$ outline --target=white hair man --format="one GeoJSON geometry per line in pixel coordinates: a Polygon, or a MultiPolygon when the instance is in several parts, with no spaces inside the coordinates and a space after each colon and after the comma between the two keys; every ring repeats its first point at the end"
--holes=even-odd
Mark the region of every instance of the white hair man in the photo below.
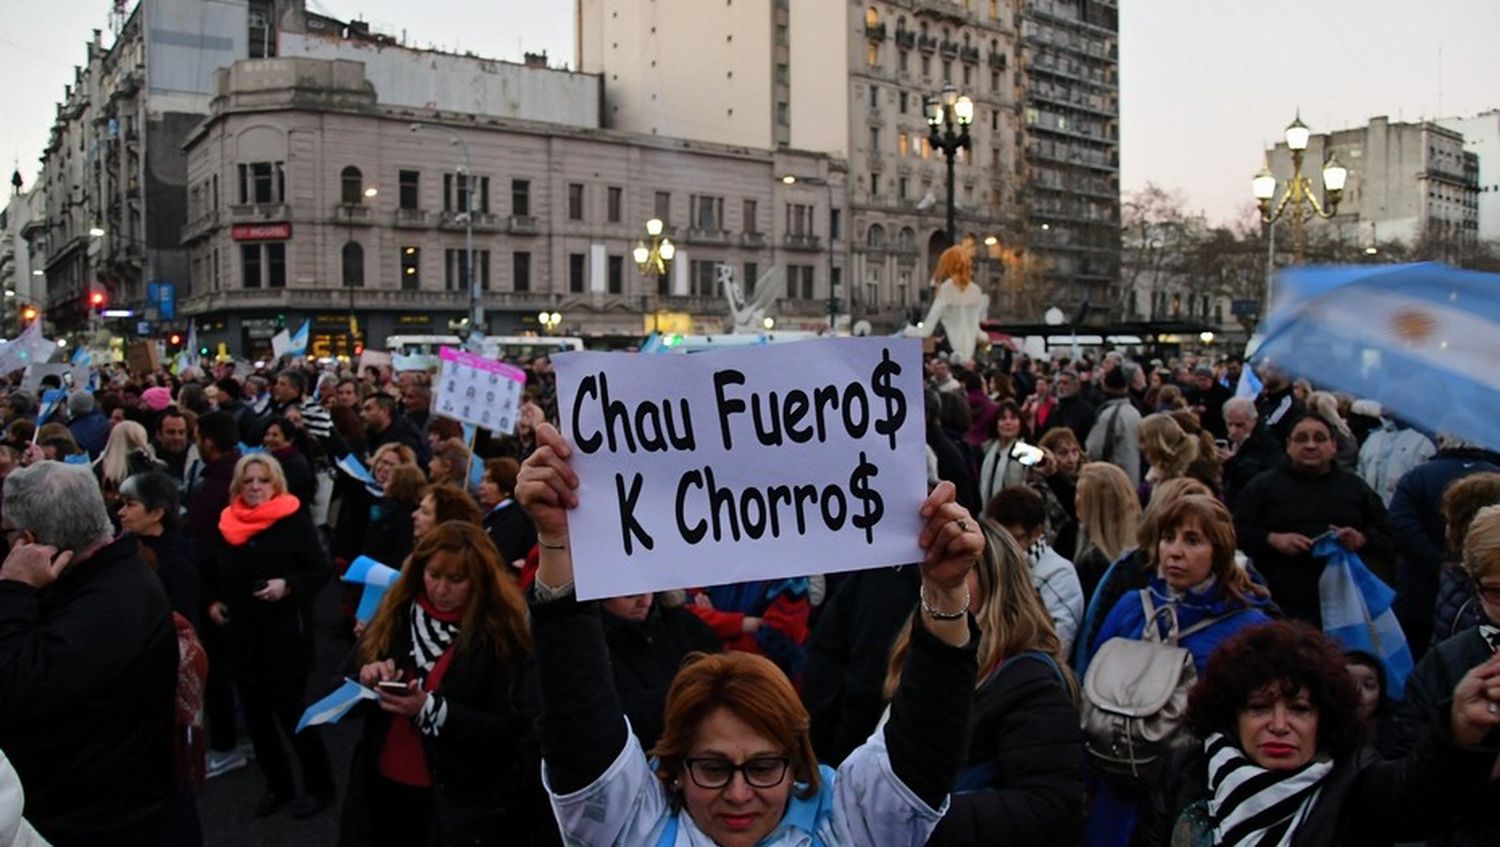
{"type": "Polygon", "coordinates": [[[45,461],[9,473],[4,482],[3,524],[9,551],[0,567],[0,743],[26,787],[26,818],[52,843],[157,844],[174,784],[172,744],[178,651],[170,605],[162,585],[140,557],[134,537],[115,538],[97,482],[87,468],[45,461]]]}

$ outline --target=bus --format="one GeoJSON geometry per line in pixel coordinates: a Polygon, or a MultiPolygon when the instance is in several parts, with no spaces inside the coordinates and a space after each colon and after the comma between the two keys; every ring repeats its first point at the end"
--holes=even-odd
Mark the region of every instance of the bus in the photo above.
{"type": "MultiPolygon", "coordinates": [[[[509,361],[515,361],[562,352],[585,349],[582,338],[563,336],[485,336],[482,350],[487,358],[509,361]]],[[[457,335],[391,335],[386,340],[386,348],[393,356],[412,357],[431,357],[435,360],[441,347],[461,348],[464,344],[457,335]]]]}

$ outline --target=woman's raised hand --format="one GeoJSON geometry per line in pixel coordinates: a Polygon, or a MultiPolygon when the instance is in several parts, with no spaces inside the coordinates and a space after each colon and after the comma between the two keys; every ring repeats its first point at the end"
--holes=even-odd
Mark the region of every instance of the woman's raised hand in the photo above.
{"type": "Polygon", "coordinates": [[[552,424],[543,423],[536,429],[537,447],[522,465],[514,495],[535,525],[540,541],[546,544],[566,544],[568,528],[567,510],[576,506],[578,502],[576,491],[580,481],[567,462],[573,451],[552,424]]]}
{"type": "Polygon", "coordinates": [[[1451,719],[1454,740],[1461,746],[1478,746],[1492,730],[1500,726],[1500,654],[1469,671],[1454,688],[1451,719]]]}
{"type": "Polygon", "coordinates": [[[917,541],[925,554],[921,567],[924,581],[939,589],[950,590],[961,588],[968,573],[984,550],[985,540],[977,522],[964,507],[956,503],[956,489],[951,482],[943,481],[937,486],[922,504],[920,512],[925,522],[917,541]]]}

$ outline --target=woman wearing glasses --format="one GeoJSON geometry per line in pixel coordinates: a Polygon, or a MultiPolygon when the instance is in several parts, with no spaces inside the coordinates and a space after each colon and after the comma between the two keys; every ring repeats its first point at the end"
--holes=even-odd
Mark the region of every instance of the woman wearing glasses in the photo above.
{"type": "Polygon", "coordinates": [[[817,765],[810,740],[808,716],[789,680],[765,657],[740,653],[700,657],[680,670],[668,693],[663,734],[651,753],[654,765],[630,732],[613,688],[597,681],[610,678],[609,658],[596,604],[573,600],[573,567],[568,546],[568,510],[577,505],[578,478],[567,464],[571,449],[549,424],[538,427],[538,447],[524,464],[515,495],[537,526],[541,557],[532,595],[532,627],[543,705],[540,729],[547,787],[566,843],[624,847],[792,845],[910,845],[924,843],[946,808],[948,791],[964,758],[978,635],[969,617],[965,579],[986,543],[975,519],[954,501],[954,486],[944,482],[921,506],[925,524],[918,540],[926,551],[918,616],[903,678],[892,704],[890,722],[845,760],[837,772],[817,765]]]}
{"type": "Polygon", "coordinates": [[[1359,554],[1372,571],[1390,583],[1393,577],[1394,543],[1382,499],[1358,476],[1340,468],[1335,461],[1338,429],[1334,423],[1311,412],[1294,422],[1286,446],[1288,461],[1257,476],[1247,484],[1236,502],[1235,527],[1241,547],[1250,557],[1270,588],[1272,598],[1288,617],[1322,627],[1318,583],[1324,564],[1310,552],[1318,536],[1333,532],[1347,549],[1359,554]]]}

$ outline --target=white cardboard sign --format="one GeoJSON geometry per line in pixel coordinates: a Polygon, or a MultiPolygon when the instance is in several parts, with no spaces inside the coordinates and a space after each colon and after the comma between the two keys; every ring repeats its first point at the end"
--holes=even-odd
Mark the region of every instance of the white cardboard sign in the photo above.
{"type": "Polygon", "coordinates": [[[568,516],[577,595],[584,599],[902,564],[919,560],[920,504],[926,495],[925,434],[919,341],[899,338],[845,338],[747,347],[689,355],[649,355],[573,352],[555,356],[561,430],[574,449],[571,464],[580,477],[579,504],[568,516]]]}
{"type": "Polygon", "coordinates": [[[433,409],[436,413],[498,433],[514,433],[526,377],[524,371],[512,365],[487,359],[475,354],[444,347],[440,351],[441,368],[434,388],[433,409]]]}

